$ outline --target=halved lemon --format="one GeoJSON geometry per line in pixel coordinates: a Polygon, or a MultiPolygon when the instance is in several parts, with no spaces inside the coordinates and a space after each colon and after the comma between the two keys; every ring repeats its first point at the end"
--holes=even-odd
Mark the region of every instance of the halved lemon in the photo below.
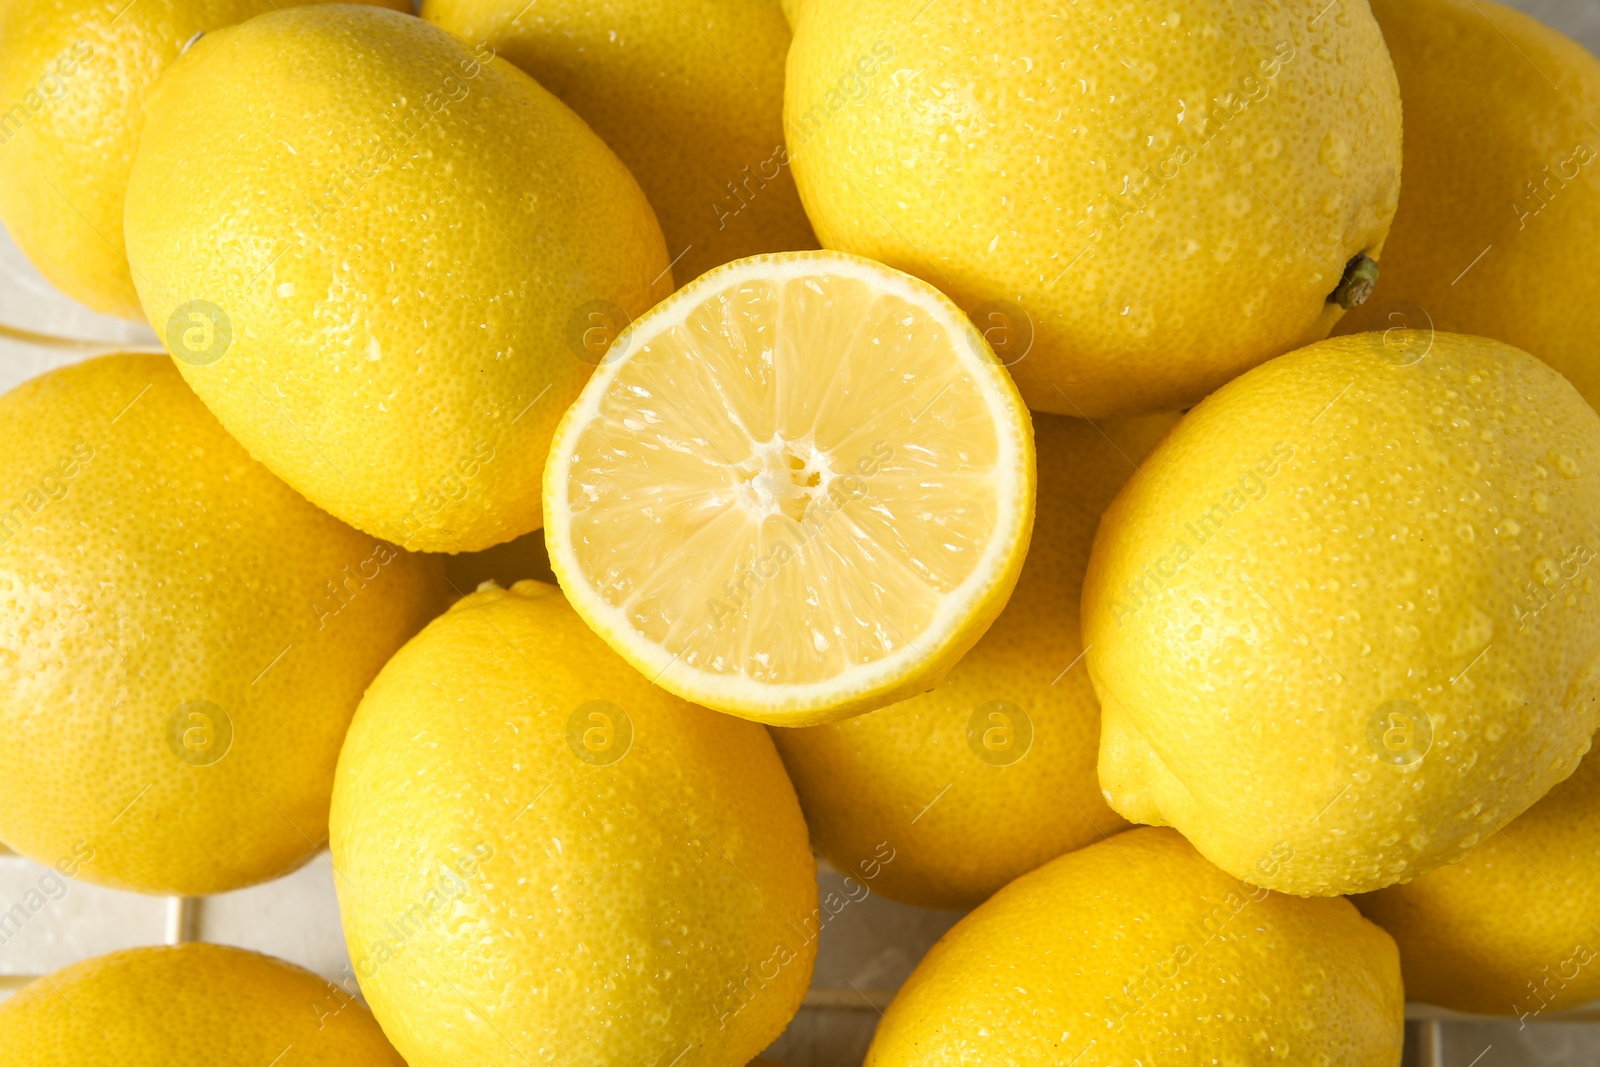
{"type": "Polygon", "coordinates": [[[713,709],[775,725],[811,725],[865,712],[928,689],[982,635],[1011,596],[1031,535],[1035,481],[1031,419],[1007,372],[970,321],[933,286],[870,260],[829,251],[756,256],[715,268],[623,330],[557,431],[545,472],[546,537],[553,570],[578,613],[622,656],[668,691],[713,709]]]}

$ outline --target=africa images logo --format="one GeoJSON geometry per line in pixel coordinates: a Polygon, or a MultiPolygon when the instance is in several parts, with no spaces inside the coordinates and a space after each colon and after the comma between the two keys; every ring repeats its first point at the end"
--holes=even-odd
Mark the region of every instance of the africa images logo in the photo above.
{"type": "Polygon", "coordinates": [[[1183,523],[1180,534],[1166,553],[1126,583],[1112,606],[1119,627],[1156,598],[1200,550],[1224,530],[1231,519],[1267,495],[1269,482],[1295,454],[1294,446],[1280,439],[1268,453],[1249,467],[1233,486],[1194,516],[1183,523]]]}

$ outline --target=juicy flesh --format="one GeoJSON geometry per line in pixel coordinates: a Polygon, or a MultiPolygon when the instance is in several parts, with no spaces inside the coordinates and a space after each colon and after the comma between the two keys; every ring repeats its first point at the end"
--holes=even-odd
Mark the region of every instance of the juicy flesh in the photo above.
{"type": "Polygon", "coordinates": [[[635,340],[638,350],[613,379],[574,449],[568,489],[573,548],[579,564],[600,594],[642,635],[691,667],[771,685],[824,681],[889,655],[924,633],[944,600],[978,567],[997,524],[1000,441],[978,383],[956,357],[947,330],[914,303],[851,278],[815,275],[789,281],[737,281],[700,303],[681,325],[635,340]]]}

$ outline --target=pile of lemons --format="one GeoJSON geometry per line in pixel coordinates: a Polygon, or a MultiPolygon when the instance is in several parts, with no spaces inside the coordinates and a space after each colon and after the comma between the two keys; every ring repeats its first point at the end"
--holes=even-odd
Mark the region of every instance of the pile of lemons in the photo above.
{"type": "Polygon", "coordinates": [[[1600,998],[1600,766],[1586,762],[1600,701],[1600,61],[1491,0],[877,0],[438,0],[296,5],[264,0],[0,0],[0,217],[45,277],[92,309],[150,323],[168,354],[112,354],[52,371],[0,398],[0,841],[70,877],[143,893],[210,895],[276,878],[330,847],[352,968],[335,983],[256,954],[203,943],[117,952],[39,979],[0,1006],[0,1058],[14,1065],[746,1065],[801,1008],[822,930],[845,903],[817,895],[817,853],[851,892],[970,912],[931,950],[883,1016],[867,1064],[1399,1064],[1405,999],[1524,1019],[1600,998]]]}

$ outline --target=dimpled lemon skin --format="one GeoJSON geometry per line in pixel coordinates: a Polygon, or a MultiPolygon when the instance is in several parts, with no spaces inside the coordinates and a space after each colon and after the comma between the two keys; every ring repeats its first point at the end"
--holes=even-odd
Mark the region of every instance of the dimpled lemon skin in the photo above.
{"type": "Polygon", "coordinates": [[[0,840],[43,865],[71,866],[84,880],[124,889],[191,895],[221,892],[277,876],[310,859],[325,836],[333,774],[344,732],[365,687],[393,652],[443,606],[442,566],[346,527],[305,501],[245,453],[187,388],[166,356],[123,354],[55,370],[0,397],[0,651],[0,840]]]}
{"type": "Polygon", "coordinates": [[[692,1047],[694,1062],[721,1067],[744,1065],[783,1031],[809,986],[818,922],[815,868],[798,802],[763,728],[686,703],[651,685],[587,629],[554,586],[523,580],[507,591],[488,587],[459,601],[403,649],[369,687],[341,756],[334,798],[331,841],[347,944],[363,993],[410,1067],[523,1064],[537,1055],[575,1066],[667,1062],[692,1047]]]}
{"type": "Polygon", "coordinates": [[[30,984],[0,1006],[0,1044],[15,1067],[229,1067],[272,1063],[292,1047],[293,1064],[309,1067],[405,1067],[369,1012],[341,988],[303,969],[254,952],[206,943],[124,950],[80,962],[30,984]]]}
{"type": "Polygon", "coordinates": [[[1033,417],[1038,473],[1035,533],[1014,593],[995,623],[932,691],[881,710],[819,727],[770,730],[802,802],[814,847],[842,872],[878,869],[870,888],[892,899],[926,907],[973,908],[1011,880],[1058,855],[1126,828],[1126,823],[1106,806],[1096,774],[1100,718],[1098,704],[1081,658],[1078,596],[1099,516],[1142,457],[1177,420],[1174,414],[1095,426],[1083,420],[1040,414],[1033,417]],[[894,860],[873,865],[882,842],[894,848],[894,860]]]}
{"type": "Polygon", "coordinates": [[[1600,308],[1600,135],[1594,125],[1600,110],[1600,60],[1579,45],[1522,13],[1487,0],[1380,0],[1372,5],[1393,55],[1405,102],[1406,178],[1374,298],[1339,323],[1340,333],[1408,325],[1494,337],[1533,353],[1565,375],[1592,404],[1600,407],[1600,320],[1576,309],[1600,308]]]}
{"type": "Polygon", "coordinates": [[[143,306],[194,390],[253,455],[331,515],[415,550],[453,552],[483,549],[539,527],[541,466],[555,425],[593,369],[584,339],[592,315],[639,314],[672,289],[660,228],[631,174],[580,119],[519,70],[417,18],[377,8],[336,5],[279,11],[202,38],[166,72],[147,98],[145,127],[129,185],[126,214],[128,252],[143,306]],[[225,315],[231,338],[224,348],[218,315],[225,315]]]}
{"type": "Polygon", "coordinates": [[[1573,772],[1600,717],[1600,607],[1595,588],[1600,509],[1600,419],[1564,379],[1528,354],[1485,338],[1395,333],[1330,339],[1270,362],[1225,386],[1182,420],[1103,516],[1084,587],[1086,660],[1103,708],[1099,776],[1113,808],[1134,822],[1173,825],[1223,870],[1271,889],[1326,896],[1378,889],[1454,861],[1573,772]]]}
{"type": "Polygon", "coordinates": [[[657,212],[678,279],[692,279],[723,263],[761,253],[817,248],[790,172],[782,125],[784,66],[791,35],[778,0],[636,0],[604,3],[574,0],[425,0],[420,13],[473,45],[483,40],[575,110],[627,164],[657,212]]]}
{"type": "Polygon", "coordinates": [[[1590,757],[1571,776],[1497,834],[1486,838],[1463,861],[1354,900],[1365,915],[1391,933],[1399,947],[1408,997],[1459,1011],[1503,1015],[1527,1015],[1578,1007],[1600,998],[1600,797],[1600,758],[1590,757]]]}
{"type": "Polygon", "coordinates": [[[1009,367],[1031,409],[1095,418],[1183,409],[1250,366],[1326,335],[1341,310],[1329,301],[1349,260],[1362,251],[1376,258],[1396,207],[1400,167],[1400,109],[1393,69],[1366,2],[1189,0],[1156,6],[1094,0],[1063,8],[1015,0],[903,0],[865,5],[849,0],[806,0],[789,57],[784,126],[800,195],[823,245],[876,258],[938,285],[980,321],[997,311],[1031,325],[1032,347],[1009,367]]]}
{"type": "MultiPolygon", "coordinates": [[[[140,321],[144,318],[127,264],[123,234],[123,200],[142,125],[143,94],[194,34],[219,29],[286,5],[266,0],[141,0],[136,4],[109,4],[88,0],[15,0],[0,6],[0,99],[8,110],[0,113],[0,216],[15,241],[49,280],[64,292],[97,311],[140,321]]],[[[405,0],[357,0],[408,10],[405,0]]]]}
{"type": "Polygon", "coordinates": [[[1394,942],[1345,900],[1301,899],[1269,892],[1225,875],[1170,829],[1138,828],[1055,860],[1010,884],[949,931],[922,960],[886,1012],[864,1067],[1047,1063],[1093,1067],[1285,1063],[1396,1067],[1401,1063],[1404,1002],[1394,942]]]}

